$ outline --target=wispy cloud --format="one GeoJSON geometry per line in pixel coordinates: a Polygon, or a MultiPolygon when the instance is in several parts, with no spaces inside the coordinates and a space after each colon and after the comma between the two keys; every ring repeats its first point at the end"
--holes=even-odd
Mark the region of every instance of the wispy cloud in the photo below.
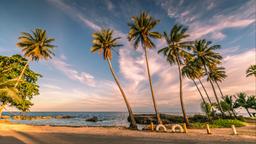
{"type": "Polygon", "coordinates": [[[52,89],[59,90],[63,89],[61,87],[51,84],[42,84],[42,87],[52,89]]]}
{"type": "Polygon", "coordinates": [[[218,3],[218,1],[203,1],[201,7],[200,4],[195,5],[191,3],[186,5],[187,6],[182,6],[178,7],[175,1],[162,1],[161,3],[162,7],[166,10],[169,16],[176,19],[176,22],[184,24],[190,26],[189,31],[194,39],[201,38],[205,36],[210,36],[210,38],[220,40],[218,39],[223,39],[227,36],[222,31],[229,28],[242,28],[250,25],[251,24],[255,23],[255,7],[252,5],[255,5],[255,1],[248,1],[243,5],[236,9],[228,10],[230,11],[224,10],[219,10],[220,12],[210,15],[208,11],[214,8],[218,3]],[[208,6],[204,9],[204,5],[208,6]],[[200,10],[197,8],[200,7],[200,10]]]}
{"type": "Polygon", "coordinates": [[[81,12],[71,5],[70,5],[66,3],[62,0],[48,0],[48,2],[54,6],[55,6],[62,10],[63,12],[68,14],[69,16],[75,20],[79,20],[81,22],[86,26],[91,29],[95,31],[97,31],[101,29],[101,27],[95,23],[84,16],[81,12]]]}
{"type": "Polygon", "coordinates": [[[94,87],[96,82],[95,83],[95,78],[91,74],[84,72],[80,72],[76,70],[63,59],[59,58],[54,58],[52,61],[52,63],[56,69],[60,70],[61,71],[69,78],[73,80],[77,80],[82,83],[87,85],[90,86],[94,87]]]}

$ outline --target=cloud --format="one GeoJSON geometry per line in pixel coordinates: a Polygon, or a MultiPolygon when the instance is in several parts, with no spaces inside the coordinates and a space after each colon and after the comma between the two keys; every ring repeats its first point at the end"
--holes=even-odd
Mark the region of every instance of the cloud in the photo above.
{"type": "Polygon", "coordinates": [[[191,3],[186,5],[180,6],[175,6],[178,4],[174,1],[160,1],[161,5],[166,11],[169,16],[176,19],[176,22],[184,24],[189,26],[189,32],[194,39],[202,38],[203,37],[208,36],[213,39],[221,40],[226,37],[222,30],[230,28],[242,28],[250,25],[255,23],[255,16],[254,18],[255,8],[252,6],[255,5],[255,1],[249,1],[242,5],[236,9],[232,9],[218,10],[218,12],[210,14],[208,11],[215,8],[219,3],[224,4],[217,1],[213,2],[209,1],[204,1],[198,4],[191,3]],[[201,7],[199,12],[198,7],[201,7]],[[205,5],[208,7],[205,9],[205,5]]]}
{"type": "Polygon", "coordinates": [[[52,63],[56,69],[60,70],[61,71],[69,78],[73,80],[77,80],[82,83],[87,85],[90,86],[94,87],[96,82],[95,81],[94,76],[91,75],[91,74],[84,72],[80,72],[72,68],[72,66],[67,63],[66,63],[64,59],[56,58],[55,57],[52,61],[52,63]]]}
{"type": "Polygon", "coordinates": [[[49,3],[54,6],[57,7],[63,11],[63,12],[68,14],[69,16],[75,20],[79,20],[81,22],[86,26],[91,29],[95,31],[97,31],[101,29],[101,27],[92,21],[87,18],[78,10],[73,6],[66,3],[62,0],[48,0],[49,3]]]}
{"type": "Polygon", "coordinates": [[[50,84],[42,84],[42,87],[50,89],[61,90],[62,88],[58,86],[50,84]]]}

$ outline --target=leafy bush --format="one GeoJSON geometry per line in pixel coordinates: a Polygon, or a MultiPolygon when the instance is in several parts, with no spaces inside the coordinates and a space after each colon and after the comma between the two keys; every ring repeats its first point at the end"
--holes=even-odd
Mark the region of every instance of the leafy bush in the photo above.
{"type": "Polygon", "coordinates": [[[203,123],[204,122],[208,122],[208,120],[207,116],[203,115],[194,115],[194,116],[189,118],[190,122],[199,122],[203,123]]]}

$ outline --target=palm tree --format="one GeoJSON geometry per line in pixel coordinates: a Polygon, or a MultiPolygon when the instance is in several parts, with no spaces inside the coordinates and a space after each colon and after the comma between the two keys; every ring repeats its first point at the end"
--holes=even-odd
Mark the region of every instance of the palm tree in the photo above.
{"type": "Polygon", "coordinates": [[[248,109],[251,107],[250,102],[250,100],[248,100],[248,97],[246,93],[242,92],[240,93],[238,93],[237,96],[236,103],[235,101],[236,105],[238,105],[240,107],[246,108],[245,109],[251,118],[252,116],[248,109]]]}
{"type": "Polygon", "coordinates": [[[234,96],[232,95],[227,95],[223,97],[222,96],[223,101],[227,104],[228,104],[229,110],[231,111],[235,118],[237,118],[235,110],[236,106],[235,105],[235,101],[233,99],[234,96]]]}
{"type": "Polygon", "coordinates": [[[252,95],[248,97],[247,102],[249,104],[249,108],[256,110],[256,96],[254,95],[252,95]]]}
{"type": "Polygon", "coordinates": [[[146,61],[147,71],[150,87],[152,97],[154,108],[156,115],[158,123],[159,124],[163,123],[162,122],[158,110],[154,94],[150,72],[150,70],[148,62],[147,49],[155,48],[155,44],[153,43],[151,38],[155,39],[159,39],[161,38],[161,34],[157,32],[151,30],[161,21],[155,19],[147,13],[146,12],[142,12],[139,16],[134,16],[131,18],[132,22],[128,23],[128,25],[130,28],[130,30],[128,34],[128,40],[133,42],[133,45],[136,50],[140,44],[144,50],[145,57],[146,61]]]}
{"type": "Polygon", "coordinates": [[[46,30],[45,30],[37,28],[33,31],[32,30],[32,34],[26,32],[22,32],[20,37],[19,38],[19,42],[15,45],[21,49],[24,54],[24,57],[28,59],[28,60],[26,64],[22,70],[15,85],[16,88],[23,75],[28,65],[31,61],[38,61],[43,59],[47,60],[52,58],[53,55],[54,57],[54,53],[53,51],[56,46],[55,46],[51,44],[55,39],[51,38],[48,38],[47,35],[46,30]]]}
{"type": "Polygon", "coordinates": [[[92,38],[93,36],[93,42],[92,40],[93,45],[91,48],[91,52],[93,53],[98,51],[100,55],[102,52],[104,60],[107,60],[110,70],[119,89],[122,95],[128,110],[130,119],[130,128],[135,129],[137,129],[136,121],[135,120],[134,115],[131,108],[126,96],[124,92],[115,73],[111,63],[112,55],[112,49],[123,45],[119,44],[118,44],[117,40],[121,38],[119,37],[113,38],[113,30],[109,29],[101,29],[103,30],[93,33],[92,38]]]}
{"type": "Polygon", "coordinates": [[[202,69],[198,69],[194,63],[192,62],[194,61],[191,61],[187,63],[182,69],[182,75],[192,80],[198,91],[204,104],[206,105],[206,102],[195,80],[196,79],[197,79],[203,74],[202,69]]]}
{"type": "Polygon", "coordinates": [[[246,74],[247,77],[252,76],[256,77],[256,65],[252,65],[247,69],[246,74]]]}
{"type": "Polygon", "coordinates": [[[209,77],[207,78],[208,82],[210,78],[213,82],[214,81],[218,88],[220,92],[222,97],[224,97],[223,93],[218,83],[218,82],[222,82],[227,76],[225,73],[225,68],[223,67],[217,67],[214,65],[213,65],[209,67],[210,71],[209,73],[209,77]]]}
{"type": "Polygon", "coordinates": [[[158,53],[162,53],[167,57],[167,61],[171,64],[177,64],[178,68],[180,85],[180,98],[181,106],[183,114],[184,122],[187,124],[185,125],[189,125],[189,123],[184,106],[183,99],[182,80],[182,73],[181,71],[182,65],[184,62],[185,58],[189,56],[189,53],[187,52],[187,48],[190,46],[191,42],[185,41],[183,40],[189,36],[186,32],[188,30],[184,26],[176,24],[173,27],[171,30],[169,36],[165,31],[164,33],[164,37],[168,46],[165,47],[159,50],[158,53]]]}
{"type": "MultiPolygon", "coordinates": [[[[204,68],[206,74],[209,78],[209,72],[208,70],[210,65],[214,65],[222,63],[221,62],[222,56],[218,53],[214,52],[214,50],[219,49],[220,49],[220,45],[211,45],[211,43],[210,41],[202,40],[198,40],[196,41],[195,42],[193,48],[194,57],[196,58],[196,61],[202,64],[204,68]]],[[[220,102],[217,95],[215,88],[211,79],[209,79],[209,81],[213,90],[214,94],[215,97],[219,108],[223,116],[225,115],[221,107],[220,102]]]]}

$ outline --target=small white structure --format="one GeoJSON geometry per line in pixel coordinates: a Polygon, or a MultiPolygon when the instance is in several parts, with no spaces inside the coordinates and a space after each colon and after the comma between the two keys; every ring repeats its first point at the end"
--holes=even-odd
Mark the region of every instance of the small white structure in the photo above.
{"type": "Polygon", "coordinates": [[[180,132],[180,133],[184,132],[184,130],[181,125],[177,124],[176,124],[172,126],[172,132],[180,132]]]}
{"type": "Polygon", "coordinates": [[[167,131],[166,127],[162,124],[158,124],[156,127],[156,131],[157,131],[161,130],[159,129],[162,128],[164,132],[168,132],[167,131]]]}
{"type": "Polygon", "coordinates": [[[233,125],[231,126],[233,131],[233,135],[237,135],[237,131],[236,130],[235,125],[233,125]]]}

